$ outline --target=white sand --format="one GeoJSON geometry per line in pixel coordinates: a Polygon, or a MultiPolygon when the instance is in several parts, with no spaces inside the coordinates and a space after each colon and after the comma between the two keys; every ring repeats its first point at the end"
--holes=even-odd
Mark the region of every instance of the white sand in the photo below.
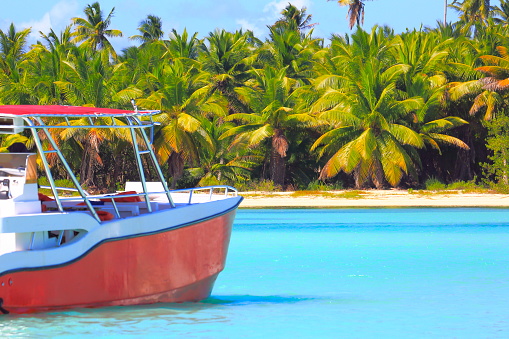
{"type": "MultiPolygon", "coordinates": [[[[371,190],[362,192],[359,198],[323,197],[325,196],[315,195],[292,197],[293,192],[262,193],[258,192],[245,192],[245,198],[239,208],[301,207],[321,207],[326,208],[337,207],[509,207],[509,195],[503,194],[462,193],[461,191],[441,192],[411,193],[401,190],[371,190]]],[[[335,191],[338,195],[346,191],[335,191]]]]}

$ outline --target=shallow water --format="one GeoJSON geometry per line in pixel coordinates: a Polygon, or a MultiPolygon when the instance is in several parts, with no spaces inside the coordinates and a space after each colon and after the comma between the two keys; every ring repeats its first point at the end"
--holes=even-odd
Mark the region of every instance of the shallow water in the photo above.
{"type": "Polygon", "coordinates": [[[118,337],[128,335],[139,337],[173,336],[235,338],[239,337],[332,338],[342,337],[355,338],[391,337],[408,338],[509,338],[509,209],[280,209],[276,210],[262,209],[258,210],[239,210],[233,232],[226,270],[220,274],[210,298],[201,303],[167,304],[131,307],[114,307],[99,309],[86,309],[21,316],[10,315],[0,317],[0,333],[2,337],[118,337]]]}

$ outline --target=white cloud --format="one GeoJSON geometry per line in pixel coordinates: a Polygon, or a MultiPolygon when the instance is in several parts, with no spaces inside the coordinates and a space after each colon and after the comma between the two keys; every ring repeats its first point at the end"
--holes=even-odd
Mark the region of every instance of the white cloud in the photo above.
{"type": "Polygon", "coordinates": [[[46,34],[49,32],[51,28],[57,33],[70,23],[70,19],[75,16],[76,16],[79,11],[78,0],[62,0],[54,6],[38,20],[21,23],[21,27],[26,28],[31,28],[30,38],[35,39],[40,38],[39,30],[46,34]]]}
{"type": "Polygon", "coordinates": [[[243,19],[238,19],[237,18],[236,23],[241,26],[242,30],[247,31],[249,31],[248,30],[253,32],[255,36],[261,36],[263,33],[262,29],[257,26],[257,25],[252,23],[247,20],[243,19]]]}

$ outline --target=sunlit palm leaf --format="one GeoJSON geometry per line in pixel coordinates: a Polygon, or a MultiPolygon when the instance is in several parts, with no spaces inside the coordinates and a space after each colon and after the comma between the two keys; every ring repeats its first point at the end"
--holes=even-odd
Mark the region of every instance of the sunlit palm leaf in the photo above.
{"type": "Polygon", "coordinates": [[[256,147],[257,146],[264,140],[268,138],[273,136],[274,132],[274,130],[272,126],[267,124],[251,132],[250,133],[249,139],[249,143],[252,147],[256,147]]]}
{"type": "Polygon", "coordinates": [[[461,140],[455,137],[443,134],[429,133],[428,136],[438,142],[449,145],[451,145],[467,150],[471,149],[468,145],[461,140]]]}
{"type": "Polygon", "coordinates": [[[411,129],[405,126],[397,124],[391,124],[388,129],[390,132],[401,144],[410,145],[417,148],[424,148],[424,143],[421,137],[418,133],[411,129]]]}
{"type": "Polygon", "coordinates": [[[225,139],[225,138],[238,135],[242,135],[247,132],[255,131],[259,129],[264,126],[263,124],[259,124],[255,123],[256,124],[250,124],[238,126],[230,129],[223,133],[219,138],[219,140],[225,139]]]}
{"type": "Polygon", "coordinates": [[[455,101],[465,96],[474,94],[478,93],[482,90],[483,84],[478,80],[471,80],[473,81],[460,82],[462,83],[457,82],[453,82],[449,84],[449,92],[452,100],[455,101]]]}
{"type": "Polygon", "coordinates": [[[421,131],[423,132],[427,132],[442,131],[447,130],[466,124],[468,124],[468,122],[458,117],[446,117],[446,118],[434,120],[424,124],[422,127],[421,131]]]}
{"type": "Polygon", "coordinates": [[[482,66],[475,69],[475,70],[479,71],[487,75],[499,78],[500,77],[506,77],[506,79],[509,75],[509,70],[507,67],[495,66],[482,66]]]}

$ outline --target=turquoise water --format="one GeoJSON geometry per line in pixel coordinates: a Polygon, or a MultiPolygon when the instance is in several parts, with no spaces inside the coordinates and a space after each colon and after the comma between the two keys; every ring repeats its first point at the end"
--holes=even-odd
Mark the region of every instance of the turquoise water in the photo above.
{"type": "Polygon", "coordinates": [[[22,316],[0,316],[0,336],[5,337],[119,337],[129,335],[136,337],[270,338],[509,338],[509,209],[309,209],[239,210],[235,223],[226,270],[220,274],[211,298],[201,303],[165,304],[146,306],[87,309],[22,316]]]}

